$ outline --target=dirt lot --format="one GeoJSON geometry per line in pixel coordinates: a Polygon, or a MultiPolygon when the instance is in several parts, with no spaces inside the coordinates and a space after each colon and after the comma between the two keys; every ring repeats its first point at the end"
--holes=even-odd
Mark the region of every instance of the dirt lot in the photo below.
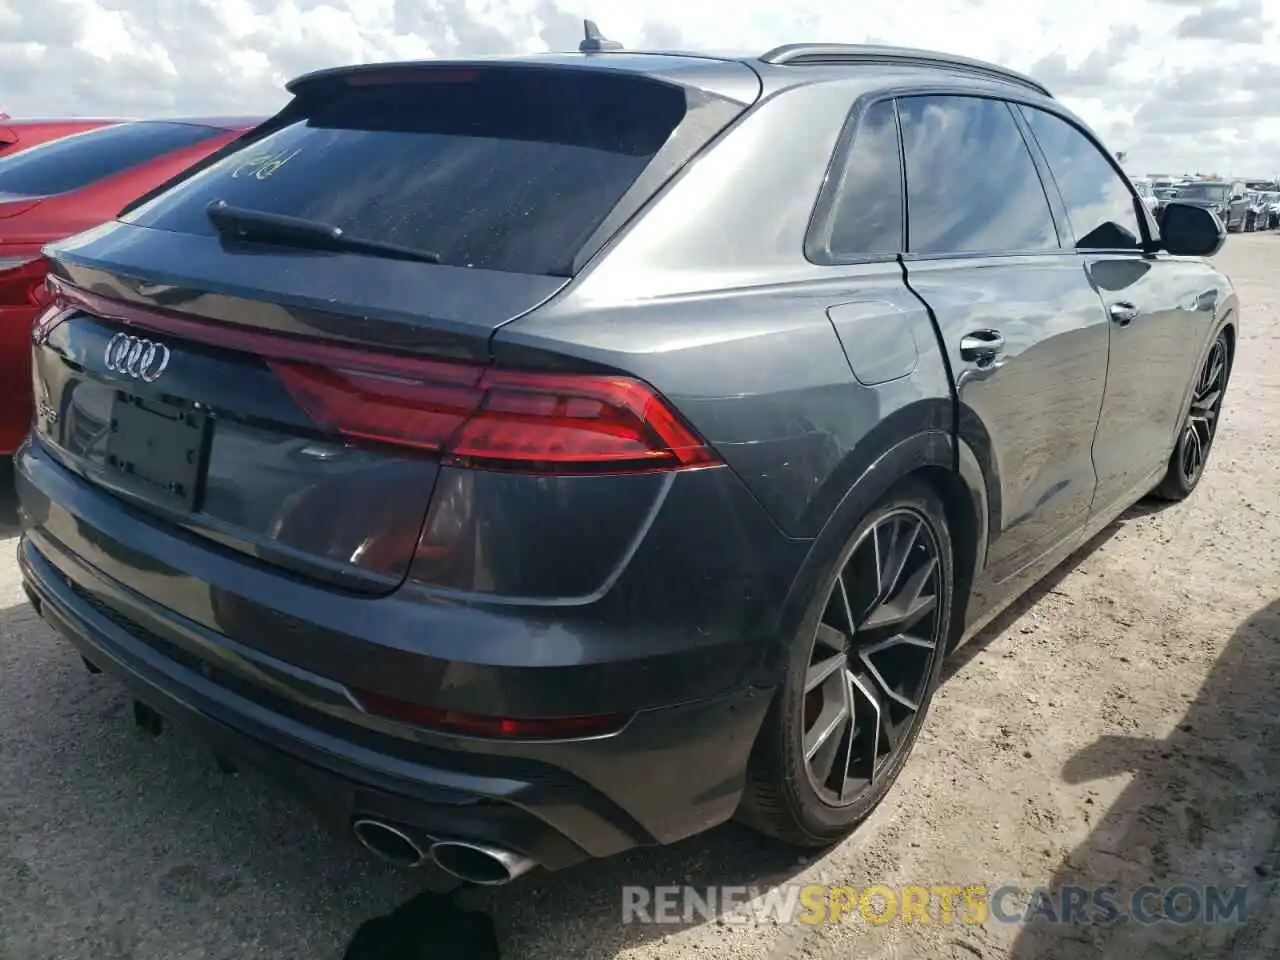
{"type": "MultiPolygon", "coordinates": [[[[1268,903],[1280,878],[1280,567],[1276,543],[1280,528],[1280,233],[1232,237],[1220,257],[1244,304],[1243,334],[1222,428],[1207,477],[1190,502],[1161,512],[1132,511],[966,649],[953,664],[916,753],[886,805],[855,837],[831,853],[808,861],[776,851],[738,828],[725,828],[672,849],[643,852],[555,876],[532,875],[496,893],[466,892],[465,901],[494,913],[507,958],[833,958],[1280,958],[1280,913],[1268,903]],[[1117,886],[1121,905],[1142,884],[1247,885],[1248,923],[1030,927],[1013,924],[872,924],[857,916],[840,925],[698,923],[678,928],[620,924],[622,885],[794,883],[1117,886]]],[[[400,902],[423,881],[374,864],[346,842],[321,833],[305,810],[257,775],[222,776],[196,742],[178,732],[151,741],[135,730],[121,689],[89,674],[25,605],[17,578],[11,498],[0,492],[0,959],[5,960],[239,960],[332,957],[359,922],[400,902]]]]}

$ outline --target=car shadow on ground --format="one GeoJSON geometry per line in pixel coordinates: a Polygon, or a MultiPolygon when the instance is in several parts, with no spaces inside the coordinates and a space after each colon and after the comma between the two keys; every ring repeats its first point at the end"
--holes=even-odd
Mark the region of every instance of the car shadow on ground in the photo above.
{"type": "Polygon", "coordinates": [[[1133,778],[1086,840],[1068,854],[1048,885],[1052,914],[1036,910],[1040,917],[1022,929],[1010,955],[1018,960],[1210,956],[1246,960],[1280,957],[1280,795],[1280,703],[1280,599],[1241,622],[1176,728],[1165,739],[1104,736],[1071,758],[1062,771],[1065,782],[1077,784],[1128,774],[1133,778]],[[1107,886],[1115,888],[1114,906],[1131,920],[1103,923],[1109,912],[1095,909],[1094,891],[1107,886]],[[1065,923],[1062,892],[1072,886],[1091,898],[1074,923],[1065,923]],[[1219,904],[1217,923],[1206,922],[1211,898],[1219,904]],[[1232,897],[1238,895],[1241,912],[1232,911],[1232,897]],[[1135,903],[1145,886],[1151,891],[1135,903]]]}
{"type": "MultiPolygon", "coordinates": [[[[21,641],[0,653],[0,719],[10,732],[0,749],[0,796],[10,807],[9,826],[0,825],[0,885],[9,901],[0,912],[41,924],[50,908],[73,918],[60,929],[77,938],[85,956],[133,955],[158,935],[171,955],[197,949],[212,957],[282,956],[392,960],[488,960],[482,940],[491,916],[505,957],[556,957],[566,943],[582,944],[585,956],[605,958],[673,932],[673,927],[622,923],[622,888],[682,885],[766,887],[786,882],[822,853],[804,856],[731,824],[672,847],[643,850],[554,874],[532,874],[509,888],[455,890],[442,900],[420,891],[446,891],[451,885],[441,877],[402,872],[369,860],[353,845],[325,832],[307,809],[253,771],[230,777],[220,773],[195,739],[167,734],[152,743],[129,723],[128,699],[117,685],[88,677],[75,657],[23,603],[0,613],[0,638],[21,641]],[[79,837],[77,844],[64,850],[48,839],[49,824],[79,837]],[[25,787],[3,797],[4,780],[25,787]]],[[[1102,532],[994,621],[951,659],[945,676],[952,676],[1123,525],[1123,520],[1102,532]]],[[[0,541],[17,534],[11,482],[0,478],[0,541]]],[[[1101,753],[1117,762],[1135,763],[1126,745],[1114,745],[1101,753]]],[[[17,930],[18,945],[39,934],[17,930]]]]}

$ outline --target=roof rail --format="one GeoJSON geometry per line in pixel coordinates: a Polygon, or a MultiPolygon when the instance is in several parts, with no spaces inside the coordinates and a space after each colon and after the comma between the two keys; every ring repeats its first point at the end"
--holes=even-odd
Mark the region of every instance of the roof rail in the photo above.
{"type": "Polygon", "coordinates": [[[828,44],[792,43],[776,47],[760,55],[759,59],[768,64],[784,66],[862,64],[878,64],[923,67],[940,67],[1023,86],[1047,97],[1052,97],[1051,92],[1032,78],[1013,70],[975,59],[933,51],[885,46],[834,43],[828,44]]]}

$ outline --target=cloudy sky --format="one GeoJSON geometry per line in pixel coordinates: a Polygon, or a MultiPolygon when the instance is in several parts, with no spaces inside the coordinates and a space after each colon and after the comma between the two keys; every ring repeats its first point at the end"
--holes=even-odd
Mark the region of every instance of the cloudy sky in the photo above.
{"type": "Polygon", "coordinates": [[[879,42],[947,50],[1011,65],[1042,80],[1097,129],[1115,150],[1126,150],[1134,172],[1212,172],[1267,177],[1280,170],[1280,0],[894,0],[885,4],[842,0],[73,0],[0,0],[0,107],[15,115],[151,115],[270,112],[282,104],[281,82],[313,68],[360,61],[576,48],[584,15],[597,19],[606,34],[632,47],[760,49],[795,40],[879,42]]]}

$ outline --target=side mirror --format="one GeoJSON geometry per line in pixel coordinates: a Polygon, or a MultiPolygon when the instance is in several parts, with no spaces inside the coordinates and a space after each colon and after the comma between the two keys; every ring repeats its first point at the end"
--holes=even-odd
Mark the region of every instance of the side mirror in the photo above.
{"type": "Polygon", "coordinates": [[[1226,229],[1221,220],[1210,210],[1172,200],[1166,203],[1161,210],[1158,219],[1162,247],[1172,255],[1204,257],[1216,254],[1226,241],[1226,229]]]}

